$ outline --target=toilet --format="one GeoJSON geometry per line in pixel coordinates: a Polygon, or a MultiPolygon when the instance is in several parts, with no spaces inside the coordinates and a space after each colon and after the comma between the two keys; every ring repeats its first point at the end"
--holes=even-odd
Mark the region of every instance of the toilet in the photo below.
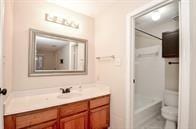
{"type": "Polygon", "coordinates": [[[173,91],[165,90],[164,94],[163,107],[162,105],[161,113],[164,119],[165,117],[166,121],[164,129],[175,129],[177,128],[178,112],[178,93],[173,91]]]}

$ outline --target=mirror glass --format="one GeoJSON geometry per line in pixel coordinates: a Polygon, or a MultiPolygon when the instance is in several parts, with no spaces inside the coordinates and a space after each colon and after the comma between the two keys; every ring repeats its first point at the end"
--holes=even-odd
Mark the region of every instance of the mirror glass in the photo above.
{"type": "Polygon", "coordinates": [[[61,74],[59,75],[66,74],[82,74],[86,73],[86,56],[86,40],[79,39],[62,36],[39,31],[30,29],[31,44],[30,51],[31,51],[30,58],[31,58],[30,63],[30,75],[52,75],[61,74]]]}

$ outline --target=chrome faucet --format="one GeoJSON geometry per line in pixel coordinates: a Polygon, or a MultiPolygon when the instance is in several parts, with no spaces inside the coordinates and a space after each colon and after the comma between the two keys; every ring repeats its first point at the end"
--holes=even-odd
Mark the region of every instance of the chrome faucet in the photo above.
{"type": "Polygon", "coordinates": [[[71,92],[71,88],[73,87],[68,87],[70,88],[67,88],[63,89],[65,88],[60,88],[60,89],[62,92],[62,94],[69,93],[71,92]]]}

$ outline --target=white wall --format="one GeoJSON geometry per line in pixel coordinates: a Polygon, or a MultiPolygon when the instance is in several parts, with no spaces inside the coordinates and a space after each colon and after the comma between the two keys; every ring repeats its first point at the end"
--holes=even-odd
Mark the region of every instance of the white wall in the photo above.
{"type": "MultiPolygon", "coordinates": [[[[164,23],[153,26],[151,26],[143,28],[141,29],[144,30],[146,32],[156,36],[160,38],[162,38],[162,32],[174,31],[178,29],[179,27],[179,26],[178,22],[176,22],[172,20],[165,22],[164,23]]],[[[145,47],[156,45],[161,45],[162,43],[161,41],[155,38],[153,38],[150,36],[145,34],[138,31],[136,31],[136,38],[137,36],[136,40],[137,44],[136,43],[136,48],[140,48],[145,47]]]]}
{"type": "MultiPolygon", "coordinates": [[[[44,2],[44,0],[37,1],[31,0],[26,1],[22,0],[15,0],[14,7],[14,22],[13,27],[14,25],[13,31],[14,35],[13,36],[13,73],[12,71],[13,77],[13,90],[27,90],[39,88],[53,87],[65,85],[76,84],[81,82],[86,83],[90,83],[95,81],[95,72],[94,58],[95,60],[94,51],[94,20],[90,17],[79,14],[65,9],[55,5],[44,2]],[[61,76],[39,77],[28,77],[28,62],[29,32],[29,28],[39,29],[40,30],[57,34],[59,34],[79,38],[88,39],[88,75],[74,76],[61,76]],[[47,13],[71,19],[79,22],[80,26],[79,30],[67,27],[57,24],[45,21],[45,13],[47,13]]],[[[10,49],[7,51],[9,52],[12,50],[10,49]]]]}
{"type": "Polygon", "coordinates": [[[165,87],[167,90],[178,91],[179,89],[179,65],[177,64],[173,64],[169,65],[168,62],[179,62],[179,58],[168,58],[166,59],[165,60],[165,87]]]}
{"type": "Polygon", "coordinates": [[[148,47],[156,45],[162,45],[162,44],[161,40],[157,39],[143,33],[136,31],[136,39],[135,37],[136,42],[135,47],[137,48],[141,48],[148,47]]]}
{"type": "Polygon", "coordinates": [[[158,45],[154,46],[148,47],[137,49],[136,48],[136,53],[135,72],[136,83],[135,88],[135,93],[147,97],[153,98],[162,99],[164,91],[165,85],[165,61],[162,57],[162,52],[161,45],[158,45]],[[157,55],[155,54],[147,56],[143,55],[145,54],[149,54],[156,53],[156,52],[160,53],[157,55]],[[141,54],[142,56],[137,56],[141,54]]]}
{"type": "Polygon", "coordinates": [[[95,40],[96,56],[107,56],[114,55],[120,58],[120,62],[121,62],[120,66],[115,65],[115,61],[96,61],[96,76],[97,82],[101,83],[105,83],[111,87],[111,128],[114,129],[124,129],[125,127],[125,73],[127,72],[125,68],[125,64],[126,62],[125,57],[125,53],[126,47],[125,49],[126,41],[126,17],[127,13],[132,12],[134,8],[135,9],[150,0],[146,0],[142,1],[134,2],[130,5],[129,4],[122,6],[121,5],[114,7],[108,7],[108,10],[104,11],[100,16],[95,18],[95,40]]]}
{"type": "Polygon", "coordinates": [[[142,30],[148,31],[147,32],[156,36],[162,38],[162,32],[174,31],[178,29],[179,27],[179,23],[173,20],[170,20],[168,21],[158,25],[146,27],[142,30]]]}
{"type": "Polygon", "coordinates": [[[195,123],[196,117],[196,104],[195,100],[196,96],[196,66],[195,68],[196,64],[196,57],[195,59],[196,51],[196,12],[195,14],[196,10],[196,2],[195,0],[191,0],[191,25],[190,23],[191,27],[191,71],[190,69],[191,73],[191,81],[190,98],[190,127],[188,128],[192,129],[196,129],[196,121],[195,123]]]}
{"type": "Polygon", "coordinates": [[[13,0],[5,0],[5,11],[4,28],[4,45],[3,43],[4,49],[3,53],[4,55],[4,81],[4,85],[7,89],[9,94],[12,89],[13,79],[12,73],[13,71],[13,40],[13,0]]]}

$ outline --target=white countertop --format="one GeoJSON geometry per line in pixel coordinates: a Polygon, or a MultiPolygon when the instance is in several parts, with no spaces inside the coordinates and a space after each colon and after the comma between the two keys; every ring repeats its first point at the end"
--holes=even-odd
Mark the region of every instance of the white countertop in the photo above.
{"type": "Polygon", "coordinates": [[[88,84],[88,86],[82,85],[82,89],[76,88],[76,86],[73,86],[73,90],[70,91],[74,93],[80,93],[78,94],[80,95],[69,98],[60,98],[57,96],[61,95],[59,88],[54,88],[35,90],[27,91],[23,91],[11,93],[11,95],[9,96],[4,104],[5,104],[5,110],[4,115],[18,114],[19,113],[31,111],[35,110],[42,109],[55,106],[66,104],[79,101],[93,98],[110,94],[110,88],[107,86],[99,84],[88,84]]]}

